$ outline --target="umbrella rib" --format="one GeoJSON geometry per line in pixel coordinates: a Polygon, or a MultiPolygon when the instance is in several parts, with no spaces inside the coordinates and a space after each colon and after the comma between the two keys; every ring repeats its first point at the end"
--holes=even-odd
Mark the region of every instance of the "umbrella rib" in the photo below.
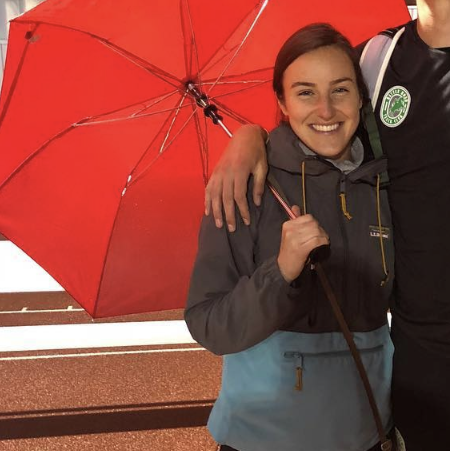
{"type": "Polygon", "coordinates": [[[199,62],[197,45],[192,19],[189,3],[187,0],[183,0],[180,4],[180,12],[182,23],[182,30],[185,43],[184,47],[185,59],[185,64],[186,76],[191,76],[192,72],[192,60],[195,59],[196,63],[196,77],[199,84],[201,85],[200,63],[199,62]],[[183,11],[186,10],[189,23],[187,27],[185,24],[185,20],[183,20],[184,15],[183,11]],[[188,40],[187,35],[190,35],[190,45],[188,44],[188,40]],[[188,47],[194,50],[188,51],[188,47]]]}
{"type": "MultiPolygon", "coordinates": [[[[188,124],[192,117],[194,113],[192,113],[185,122],[177,133],[169,142],[165,147],[164,151],[161,150],[164,145],[160,148],[157,156],[141,171],[138,175],[129,177],[126,187],[124,192],[133,184],[143,177],[150,168],[164,153],[173,142],[185,128],[188,124]]],[[[143,159],[149,150],[152,146],[156,138],[159,134],[159,132],[155,134],[155,139],[151,141],[149,145],[138,162],[136,164],[131,174],[132,174],[143,159]]],[[[179,107],[175,110],[175,115],[177,115],[181,109],[181,106],[187,96],[187,92],[184,97],[180,100],[179,107]]],[[[171,117],[169,117],[160,128],[160,131],[164,129],[168,122],[170,121],[171,117]]],[[[167,132],[163,142],[166,142],[170,133],[171,132],[167,132]]],[[[173,119],[170,128],[172,129],[175,122],[173,119]]]]}
{"type": "Polygon", "coordinates": [[[251,82],[248,83],[254,83],[250,86],[246,86],[240,89],[238,89],[231,91],[227,91],[226,93],[220,94],[214,96],[210,96],[210,100],[214,100],[218,98],[235,94],[241,92],[246,91],[255,87],[262,85],[271,81],[272,80],[263,80],[265,81],[251,82]]]}
{"type": "Polygon", "coordinates": [[[197,108],[196,108],[194,112],[190,115],[183,125],[178,131],[172,138],[166,146],[166,147],[163,152],[161,148],[160,154],[161,154],[166,151],[169,146],[170,148],[170,146],[181,133],[186,127],[194,115],[196,114],[197,108]]]}
{"type": "MultiPolygon", "coordinates": [[[[19,78],[25,59],[30,43],[30,40],[28,39],[24,49],[23,50],[19,63],[9,90],[8,95],[5,101],[3,109],[0,115],[0,127],[2,124],[5,116],[7,112],[19,78]]],[[[31,32],[31,36],[38,28],[40,24],[36,24],[35,28],[31,32]]]]}
{"type": "Polygon", "coordinates": [[[209,79],[205,80],[203,84],[211,85],[224,83],[231,82],[235,80],[238,82],[243,82],[243,80],[239,80],[238,77],[243,77],[252,75],[255,76],[268,72],[272,75],[273,70],[273,66],[261,68],[251,70],[237,74],[231,75],[227,75],[220,78],[220,80],[216,77],[209,79]]]}
{"type": "MultiPolygon", "coordinates": [[[[179,91],[178,89],[177,89],[161,97],[157,97],[159,98],[149,105],[146,106],[140,110],[135,113],[134,115],[139,115],[143,113],[143,112],[169,98],[175,94],[180,92],[179,91]]],[[[145,103],[151,100],[156,99],[154,98],[146,100],[143,102],[139,102],[141,103],[145,103]]]]}
{"type": "Polygon", "coordinates": [[[155,76],[166,82],[174,87],[179,90],[184,90],[184,87],[182,83],[178,78],[167,72],[161,69],[123,49],[107,41],[97,37],[96,38],[98,41],[132,63],[155,76]],[[177,84],[173,83],[176,82],[177,84]]]}
{"type": "MultiPolygon", "coordinates": [[[[176,90],[171,92],[161,97],[162,96],[155,97],[130,104],[123,107],[93,116],[90,117],[90,122],[81,124],[80,125],[92,125],[100,123],[110,122],[114,122],[124,120],[132,119],[136,116],[141,112],[156,105],[161,102],[167,99],[180,91],[176,90]],[[142,108],[131,115],[123,118],[119,118],[112,120],[103,120],[97,121],[97,119],[111,115],[132,107],[138,106],[139,105],[143,105],[143,108],[142,108]],[[151,105],[145,105],[148,101],[156,99],[151,105]]],[[[165,110],[161,110],[155,113],[165,112],[167,109],[165,110]]]]}
{"type": "MultiPolygon", "coordinates": [[[[202,169],[204,184],[206,186],[208,181],[209,163],[208,157],[209,153],[207,131],[208,131],[207,122],[207,118],[205,115],[204,118],[206,137],[203,133],[202,129],[200,125],[200,120],[197,114],[194,114],[194,120],[195,126],[197,130],[197,135],[199,143],[201,164],[202,164],[202,169]]],[[[197,113],[197,109],[193,112],[197,113]]]]}
{"type": "MultiPolygon", "coordinates": [[[[221,79],[223,75],[228,69],[241,50],[242,48],[259,19],[267,5],[269,0],[264,0],[261,5],[259,10],[255,18],[249,28],[247,32],[234,53],[231,58],[222,70],[218,77],[216,79],[216,83],[215,82],[209,90],[212,90],[217,82],[221,79]]],[[[206,68],[207,64],[211,61],[211,59],[203,66],[202,71],[206,68]]]]}
{"type": "Polygon", "coordinates": [[[184,105],[186,106],[169,108],[161,110],[155,112],[140,114],[139,115],[135,114],[127,117],[110,119],[98,120],[91,121],[92,118],[88,118],[88,122],[74,124],[74,127],[83,127],[99,125],[111,123],[114,123],[131,120],[154,116],[160,114],[177,111],[179,109],[185,108],[189,105],[184,105]]]}
{"type": "Polygon", "coordinates": [[[215,102],[220,109],[220,111],[225,113],[230,117],[234,119],[241,124],[249,123],[253,122],[249,119],[243,116],[232,110],[227,106],[219,101],[215,101],[215,102]]]}
{"type": "MultiPolygon", "coordinates": [[[[73,124],[74,127],[85,127],[120,122],[137,119],[154,116],[160,114],[176,111],[179,107],[173,107],[175,108],[170,108],[154,112],[128,116],[128,117],[109,119],[90,121],[91,118],[88,118],[89,122],[86,122],[73,124]]],[[[180,109],[188,107],[186,105],[180,108],[180,109]]]]}
{"type": "MultiPolygon", "coordinates": [[[[224,42],[219,48],[223,48],[225,44],[236,32],[245,20],[250,16],[251,16],[257,7],[254,7],[246,16],[246,17],[239,22],[225,39],[224,42]]],[[[213,66],[213,65],[209,67],[208,66],[214,58],[216,56],[217,52],[213,54],[212,54],[210,58],[204,63],[201,69],[201,72],[205,72],[206,70],[210,70],[213,66]]],[[[217,60],[214,64],[214,65],[218,64],[217,60]]],[[[225,56],[221,58],[223,59],[225,56]]]]}
{"type": "Polygon", "coordinates": [[[272,80],[264,79],[255,79],[251,80],[246,80],[226,81],[220,81],[216,83],[212,81],[208,82],[204,82],[203,85],[206,86],[215,84],[219,86],[224,85],[234,85],[241,84],[239,85],[252,83],[253,84],[260,84],[265,83],[272,80]]]}
{"type": "Polygon", "coordinates": [[[12,178],[16,174],[33,159],[35,158],[37,154],[43,150],[54,141],[60,138],[72,130],[73,130],[76,124],[72,124],[66,128],[55,135],[44,143],[37,149],[33,152],[18,165],[3,182],[0,186],[0,189],[4,187],[12,178]]]}
{"type": "Polygon", "coordinates": [[[261,7],[256,17],[252,23],[244,38],[241,42],[239,46],[236,50],[234,54],[222,71],[218,77],[217,76],[216,83],[210,88],[210,92],[213,89],[218,80],[220,80],[225,72],[227,71],[229,67],[240,52],[244,44],[255,26],[259,19],[262,13],[266,7],[268,3],[268,0],[265,0],[261,6],[261,7]]]}
{"type": "MultiPolygon", "coordinates": [[[[173,128],[177,118],[179,114],[187,95],[187,93],[185,93],[180,102],[177,109],[176,109],[170,125],[167,131],[163,141],[160,147],[159,153],[163,153],[165,151],[164,148],[167,141],[173,128]]],[[[172,139],[169,144],[170,145],[178,134],[172,139]]]]}
{"type": "MultiPolygon", "coordinates": [[[[110,48],[118,54],[144,70],[153,74],[175,87],[177,89],[185,90],[182,83],[177,77],[169,73],[139,57],[127,51],[121,47],[95,34],[69,26],[43,21],[38,21],[24,20],[19,17],[19,18],[14,19],[15,22],[25,24],[32,24],[36,25],[36,29],[40,25],[44,25],[74,31],[89,36],[109,48],[110,48]],[[174,82],[171,82],[167,79],[170,79],[174,82]],[[153,73],[150,69],[154,71],[153,73]]],[[[37,30],[35,29],[33,33],[37,30]]]]}

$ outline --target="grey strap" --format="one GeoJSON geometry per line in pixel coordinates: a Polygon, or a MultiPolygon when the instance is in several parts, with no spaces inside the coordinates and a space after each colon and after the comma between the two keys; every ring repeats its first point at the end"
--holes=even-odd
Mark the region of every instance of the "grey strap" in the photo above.
{"type": "Polygon", "coordinates": [[[360,65],[366,82],[368,86],[373,109],[375,109],[386,70],[393,52],[398,41],[404,32],[406,27],[402,27],[397,31],[393,37],[384,34],[380,34],[372,38],[366,45],[360,59],[360,65]]]}
{"type": "MultiPolygon", "coordinates": [[[[397,43],[400,38],[405,31],[405,27],[400,27],[393,35],[383,34],[377,35],[367,42],[360,59],[360,65],[369,90],[369,94],[371,101],[371,107],[367,105],[364,110],[365,125],[368,132],[370,142],[375,158],[380,158],[383,154],[379,133],[374,114],[385,73],[391,57],[397,43]]],[[[386,184],[390,181],[386,171],[382,173],[382,183],[386,184]]]]}

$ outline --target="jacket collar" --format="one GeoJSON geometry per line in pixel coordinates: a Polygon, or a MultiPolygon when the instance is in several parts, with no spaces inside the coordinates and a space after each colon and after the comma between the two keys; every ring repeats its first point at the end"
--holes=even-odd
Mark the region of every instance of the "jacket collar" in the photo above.
{"type": "MultiPolygon", "coordinates": [[[[341,168],[336,168],[334,164],[319,156],[305,146],[287,123],[282,123],[269,134],[269,140],[267,148],[268,162],[270,166],[292,173],[301,173],[301,166],[305,160],[305,175],[317,176],[325,173],[331,171],[341,170],[341,168]]],[[[373,160],[360,166],[349,173],[348,177],[353,181],[360,180],[371,182],[377,174],[386,170],[386,158],[373,160]]],[[[362,145],[359,141],[358,147],[360,144],[362,152],[364,152],[362,145]]],[[[360,157],[358,149],[356,151],[360,157]]]]}

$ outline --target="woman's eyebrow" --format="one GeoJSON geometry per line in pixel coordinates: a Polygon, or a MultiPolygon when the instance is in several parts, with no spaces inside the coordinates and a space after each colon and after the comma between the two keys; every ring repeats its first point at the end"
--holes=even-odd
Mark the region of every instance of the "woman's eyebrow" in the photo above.
{"type": "Polygon", "coordinates": [[[337,84],[344,82],[349,81],[353,83],[354,83],[354,80],[352,78],[348,77],[344,77],[332,81],[330,84],[334,85],[337,84]]]}
{"type": "MultiPolygon", "coordinates": [[[[294,88],[302,86],[311,87],[315,87],[316,85],[315,83],[302,81],[296,81],[291,84],[291,89],[294,88]]],[[[330,81],[330,85],[335,85],[344,82],[348,81],[354,83],[353,79],[349,77],[343,77],[338,79],[330,81]]]]}
{"type": "Polygon", "coordinates": [[[294,88],[300,86],[315,87],[316,85],[315,83],[299,81],[292,83],[291,88],[294,88]]]}

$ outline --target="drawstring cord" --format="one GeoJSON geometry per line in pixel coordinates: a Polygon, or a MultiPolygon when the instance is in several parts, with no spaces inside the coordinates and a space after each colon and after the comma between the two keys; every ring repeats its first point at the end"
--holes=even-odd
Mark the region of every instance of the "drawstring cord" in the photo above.
{"type": "Polygon", "coordinates": [[[345,192],[340,194],[341,204],[341,208],[344,215],[349,221],[350,219],[351,221],[352,217],[348,211],[347,208],[345,192]]]}
{"type": "Polygon", "coordinates": [[[346,196],[346,178],[344,174],[345,173],[342,173],[340,179],[340,192],[339,196],[341,201],[341,208],[343,215],[348,219],[346,220],[350,220],[353,218],[352,217],[348,211],[347,207],[346,196]]]}
{"type": "Polygon", "coordinates": [[[302,175],[302,195],[303,209],[302,213],[303,215],[307,214],[306,203],[306,188],[305,169],[306,161],[304,160],[303,159],[301,167],[302,175]]]}
{"type": "Polygon", "coordinates": [[[386,284],[389,279],[389,272],[387,268],[383,238],[383,234],[381,219],[380,196],[380,185],[381,177],[379,173],[377,176],[377,185],[376,189],[377,203],[377,214],[379,234],[380,246],[382,258],[382,262],[383,270],[385,276],[381,282],[382,288],[386,284]]]}

